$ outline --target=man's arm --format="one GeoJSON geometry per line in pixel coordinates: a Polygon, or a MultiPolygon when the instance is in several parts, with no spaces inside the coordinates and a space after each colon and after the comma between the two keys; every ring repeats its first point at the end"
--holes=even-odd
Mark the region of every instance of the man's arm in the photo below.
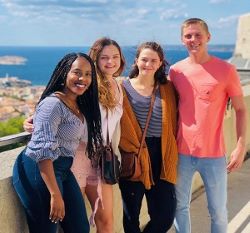
{"type": "Polygon", "coordinates": [[[234,171],[242,166],[242,164],[244,160],[245,154],[246,141],[247,121],[247,111],[243,96],[234,96],[236,97],[231,97],[232,105],[235,111],[236,115],[236,123],[237,143],[236,148],[232,151],[231,155],[230,160],[227,167],[228,172],[234,171]]]}

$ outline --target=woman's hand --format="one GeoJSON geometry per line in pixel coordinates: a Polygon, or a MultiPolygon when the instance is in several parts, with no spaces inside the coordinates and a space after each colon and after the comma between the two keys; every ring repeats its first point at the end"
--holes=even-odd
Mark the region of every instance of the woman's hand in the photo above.
{"type": "Polygon", "coordinates": [[[50,211],[49,218],[52,222],[57,223],[58,221],[62,221],[65,215],[65,208],[64,203],[61,192],[57,183],[55,175],[53,166],[53,162],[49,159],[44,159],[46,160],[39,161],[38,165],[40,170],[41,175],[49,191],[51,197],[50,200],[50,211]]]}
{"type": "Polygon", "coordinates": [[[53,194],[51,195],[50,206],[50,213],[49,217],[52,222],[57,223],[58,221],[62,221],[65,215],[65,209],[64,202],[62,198],[61,193],[57,194],[53,194]]]}
{"type": "Polygon", "coordinates": [[[27,132],[32,133],[34,128],[33,123],[33,116],[32,116],[28,117],[28,118],[24,120],[23,125],[24,130],[27,132]]]}

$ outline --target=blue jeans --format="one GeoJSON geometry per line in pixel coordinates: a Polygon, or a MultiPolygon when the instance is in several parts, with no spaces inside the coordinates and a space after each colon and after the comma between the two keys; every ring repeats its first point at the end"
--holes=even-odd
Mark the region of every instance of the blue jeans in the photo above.
{"type": "MultiPolygon", "coordinates": [[[[40,174],[40,171],[37,163],[25,155],[25,150],[18,156],[13,169],[13,184],[16,192],[24,208],[30,233],[57,233],[58,224],[53,223],[49,220],[50,204],[50,194],[40,174]]],[[[80,189],[76,180],[70,169],[73,159],[69,157],[60,157],[52,163],[53,165],[57,182],[63,197],[65,208],[65,216],[62,222],[59,222],[65,233],[89,233],[89,225],[86,212],[85,205],[80,189]]]]}
{"type": "Polygon", "coordinates": [[[215,158],[199,158],[191,156],[179,155],[178,174],[178,178],[176,187],[176,191],[177,205],[176,214],[174,223],[177,233],[191,233],[190,213],[191,189],[192,183],[192,179],[195,172],[199,172],[203,181],[206,193],[209,213],[211,218],[211,233],[226,233],[228,221],[227,216],[227,171],[226,166],[227,166],[225,157],[215,158]]]}

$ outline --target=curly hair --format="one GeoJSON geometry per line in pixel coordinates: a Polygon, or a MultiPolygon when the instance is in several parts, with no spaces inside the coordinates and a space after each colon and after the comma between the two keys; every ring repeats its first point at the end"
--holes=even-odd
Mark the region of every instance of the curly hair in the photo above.
{"type": "Polygon", "coordinates": [[[136,55],[135,59],[129,74],[129,78],[131,79],[137,77],[139,73],[139,71],[138,67],[136,63],[136,59],[138,59],[142,50],[145,49],[150,49],[156,52],[158,55],[162,63],[161,65],[155,73],[154,77],[155,81],[161,84],[163,84],[167,83],[167,68],[169,65],[169,64],[165,59],[164,52],[162,48],[158,43],[154,42],[147,42],[143,43],[137,48],[136,55]]]}
{"type": "Polygon", "coordinates": [[[98,93],[97,80],[96,75],[95,66],[91,58],[87,55],[83,53],[69,53],[62,58],[56,66],[48,83],[45,89],[40,98],[39,102],[48,96],[57,91],[62,91],[65,87],[67,76],[70,70],[73,63],[77,58],[82,57],[86,59],[90,63],[91,67],[91,75],[92,81],[90,85],[86,91],[81,95],[77,97],[77,103],[81,112],[82,112],[86,120],[88,129],[88,142],[87,147],[88,155],[91,159],[96,152],[96,148],[103,143],[101,128],[101,116],[99,106],[98,97],[98,93]]]}
{"type": "Polygon", "coordinates": [[[96,68],[98,85],[99,97],[99,101],[104,107],[112,110],[117,104],[116,99],[115,101],[114,97],[110,91],[110,86],[109,82],[103,73],[98,65],[98,61],[100,57],[100,55],[105,46],[113,45],[114,46],[118,49],[120,56],[120,66],[119,68],[113,76],[116,77],[120,76],[124,69],[125,65],[125,59],[123,55],[120,47],[117,42],[109,38],[105,37],[104,37],[95,41],[91,48],[90,47],[89,55],[95,64],[96,68]]]}

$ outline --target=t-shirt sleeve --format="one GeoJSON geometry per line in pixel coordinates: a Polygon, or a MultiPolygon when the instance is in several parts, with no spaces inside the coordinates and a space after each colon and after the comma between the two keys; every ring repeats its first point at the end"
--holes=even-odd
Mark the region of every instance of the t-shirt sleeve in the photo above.
{"type": "Polygon", "coordinates": [[[169,70],[168,79],[173,82],[174,78],[174,72],[175,74],[174,69],[172,66],[171,66],[169,70]]]}
{"type": "Polygon", "coordinates": [[[240,78],[234,66],[232,64],[229,73],[227,89],[228,96],[230,97],[243,95],[242,86],[241,88],[240,78]]]}

